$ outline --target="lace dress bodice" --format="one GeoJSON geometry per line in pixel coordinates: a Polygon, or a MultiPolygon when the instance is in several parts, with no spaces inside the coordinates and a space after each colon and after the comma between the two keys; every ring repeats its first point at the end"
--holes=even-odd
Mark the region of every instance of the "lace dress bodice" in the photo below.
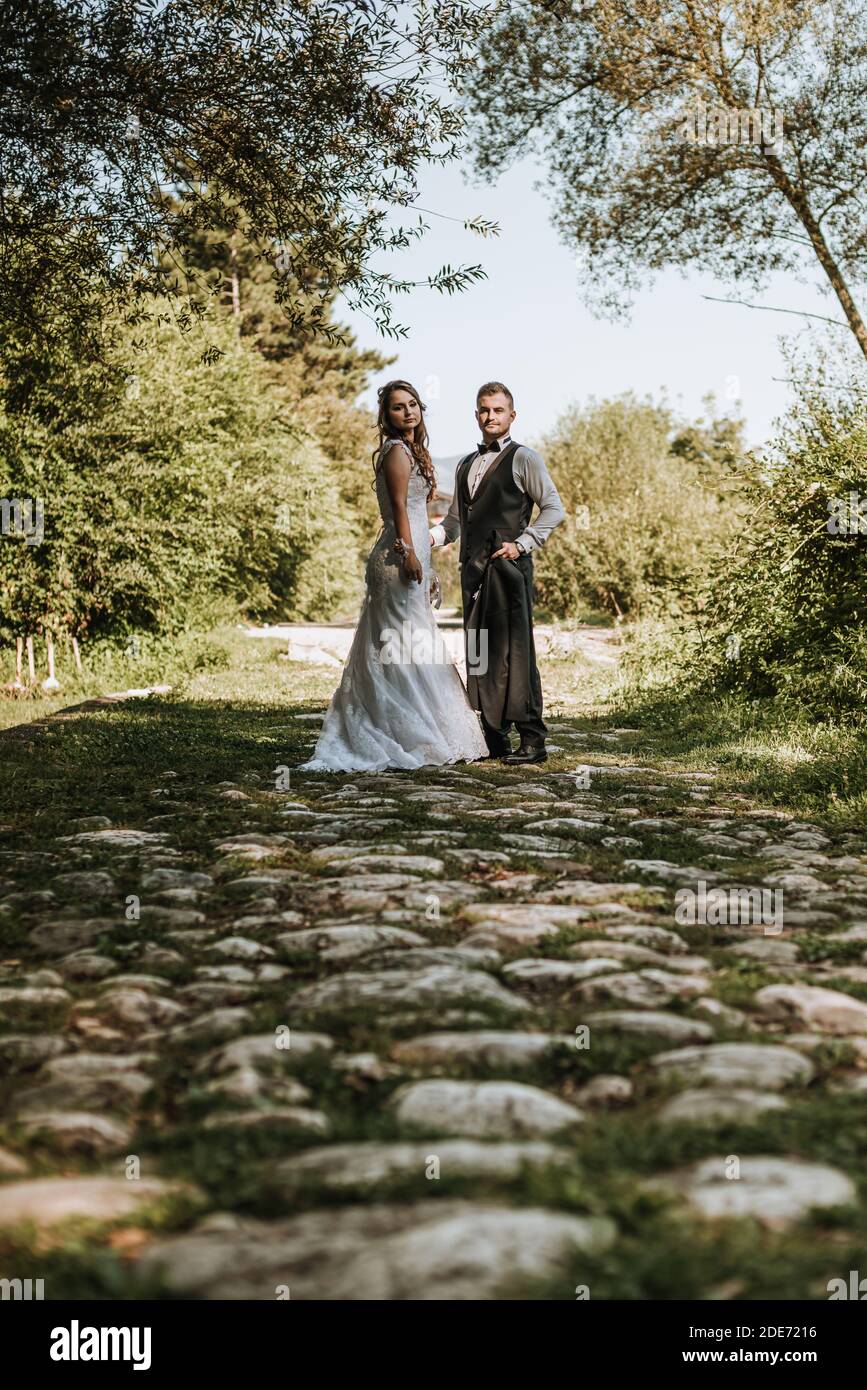
{"type": "Polygon", "coordinates": [[[394,517],[383,465],[385,457],[396,442],[403,448],[411,465],[411,470],[407,490],[407,510],[414,547],[423,565],[429,560],[427,501],[428,486],[410,449],[402,440],[387,440],[381,449],[376,469],[376,491],[383,531],[388,533],[391,546],[394,542],[395,530],[394,517]]]}

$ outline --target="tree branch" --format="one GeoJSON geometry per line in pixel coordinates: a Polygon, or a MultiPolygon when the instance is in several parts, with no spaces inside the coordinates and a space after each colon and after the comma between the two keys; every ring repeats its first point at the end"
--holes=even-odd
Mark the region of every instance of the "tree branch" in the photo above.
{"type": "Polygon", "coordinates": [[[728,299],[702,294],[702,298],[711,301],[739,305],[753,309],[797,315],[818,320],[849,329],[848,323],[823,316],[802,311],[793,310],[772,306],[764,306],[737,299],[728,299]]]}

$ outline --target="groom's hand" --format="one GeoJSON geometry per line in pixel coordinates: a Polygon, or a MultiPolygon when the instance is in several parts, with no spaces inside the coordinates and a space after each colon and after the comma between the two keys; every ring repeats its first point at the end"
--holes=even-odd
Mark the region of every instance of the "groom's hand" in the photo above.
{"type": "Polygon", "coordinates": [[[515,542],[504,542],[503,546],[490,557],[493,559],[503,556],[511,560],[516,560],[522,552],[515,542]]]}

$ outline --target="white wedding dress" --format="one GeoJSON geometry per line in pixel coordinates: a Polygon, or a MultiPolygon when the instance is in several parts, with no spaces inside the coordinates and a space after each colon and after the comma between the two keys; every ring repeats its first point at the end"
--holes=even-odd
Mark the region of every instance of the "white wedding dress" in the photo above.
{"type": "Polygon", "coordinates": [[[477,713],[470,707],[463,683],[450,658],[434,618],[429,599],[430,567],[429,525],[426,507],[427,485],[407,445],[388,439],[380,452],[376,473],[377,495],[383,526],[366,564],[366,591],[359,622],[340,682],[326,714],[313,757],[300,770],[319,771],[379,771],[388,768],[413,769],[487,757],[488,751],[477,713]],[[396,533],[382,462],[394,442],[403,444],[412,466],[408,484],[407,511],[414,548],[423,568],[423,583],[405,581],[394,545],[396,533]]]}

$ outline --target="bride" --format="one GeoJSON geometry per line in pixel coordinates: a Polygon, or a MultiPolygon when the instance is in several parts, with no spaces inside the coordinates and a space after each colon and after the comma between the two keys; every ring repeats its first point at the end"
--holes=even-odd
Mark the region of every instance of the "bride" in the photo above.
{"type": "Polygon", "coordinates": [[[332,699],[312,758],[301,770],[334,771],[377,771],[389,768],[409,769],[488,757],[488,751],[477,715],[470,707],[462,681],[447,652],[430,605],[430,548],[427,503],[436,486],[421,398],[408,382],[396,379],[379,389],[379,446],[374,455],[375,485],[383,525],[366,565],[366,591],[356,631],[339,686],[332,699]]]}

